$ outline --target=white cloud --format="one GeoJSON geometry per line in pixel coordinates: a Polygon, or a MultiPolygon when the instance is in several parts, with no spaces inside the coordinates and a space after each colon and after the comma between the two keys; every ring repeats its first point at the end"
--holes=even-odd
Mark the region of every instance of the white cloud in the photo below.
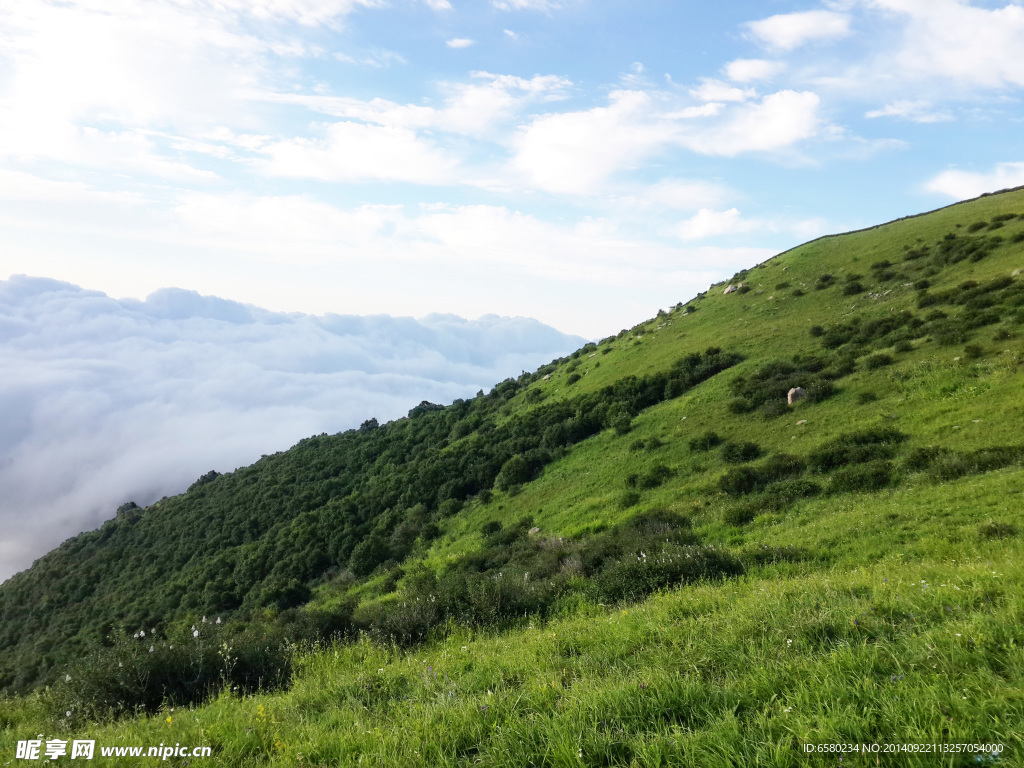
{"type": "Polygon", "coordinates": [[[936,111],[930,102],[913,100],[901,100],[888,104],[881,109],[868,111],[864,116],[870,119],[884,117],[896,117],[918,123],[926,123],[945,122],[953,120],[952,114],[943,110],[936,111]]]}
{"type": "Polygon", "coordinates": [[[340,52],[333,53],[335,58],[346,63],[377,68],[389,67],[393,64],[403,64],[407,63],[405,58],[400,54],[396,52],[384,49],[376,49],[371,52],[359,55],[352,55],[340,52]]]}
{"type": "Polygon", "coordinates": [[[555,193],[594,194],[613,174],[637,168],[654,155],[676,146],[702,154],[732,157],[747,152],[780,150],[816,135],[821,128],[819,96],[810,92],[779,91],[762,99],[726,107],[721,101],[677,110],[660,95],[638,90],[622,90],[611,93],[608,106],[577,112],[567,112],[538,116],[520,129],[514,141],[513,167],[532,185],[555,193]]]}
{"type": "Polygon", "coordinates": [[[826,10],[809,11],[776,15],[758,21],[750,22],[746,25],[752,35],[760,42],[768,47],[785,50],[792,50],[810,42],[833,40],[847,36],[850,32],[850,18],[847,14],[826,10]]]}
{"type": "Polygon", "coordinates": [[[297,104],[332,116],[361,121],[398,129],[431,130],[481,137],[489,133],[500,123],[511,119],[534,103],[556,101],[564,98],[572,82],[562,77],[553,75],[539,75],[529,78],[478,71],[473,73],[470,82],[440,84],[445,95],[442,107],[419,104],[401,104],[381,98],[369,100],[311,94],[264,93],[259,98],[274,103],[297,104]]]}
{"type": "Polygon", "coordinates": [[[512,40],[516,40],[520,37],[516,32],[508,29],[504,29],[503,32],[505,36],[512,40]]]}
{"type": "Polygon", "coordinates": [[[328,181],[401,181],[420,184],[446,184],[454,179],[457,160],[408,129],[343,121],[326,126],[323,139],[292,138],[269,144],[262,151],[270,158],[259,166],[268,175],[297,178],[313,178],[328,181]]]}
{"type": "Polygon", "coordinates": [[[980,8],[962,0],[863,0],[868,7],[892,14],[906,22],[902,47],[883,67],[882,75],[904,79],[944,80],[964,88],[974,86],[1000,88],[1024,85],[1024,58],[1019,54],[1024,48],[1024,7],[1016,3],[993,9],[980,8]]]}
{"type": "Polygon", "coordinates": [[[75,204],[85,204],[100,203],[122,207],[143,205],[146,201],[137,195],[128,193],[99,190],[80,182],[62,181],[47,179],[22,172],[0,169],[0,199],[9,202],[37,202],[75,204]]]}
{"type": "Polygon", "coordinates": [[[974,198],[981,194],[1024,185],[1024,162],[1006,162],[997,164],[990,172],[974,172],[955,170],[950,170],[940,173],[926,184],[926,190],[960,200],[974,198]]]}
{"type": "Polygon", "coordinates": [[[759,102],[745,104],[728,113],[723,121],[685,140],[686,146],[702,154],[732,157],[742,153],[758,151],[777,151],[816,135],[821,127],[821,120],[818,114],[821,99],[813,92],[796,92],[787,90],[768,95],[759,102]]]}
{"type": "Polygon", "coordinates": [[[447,47],[455,49],[463,49],[474,45],[474,40],[466,38],[454,38],[447,41],[446,42],[447,47]]]}
{"type": "Polygon", "coordinates": [[[516,155],[512,165],[533,184],[552,192],[583,194],[596,192],[602,183],[615,172],[634,167],[658,149],[671,141],[677,131],[671,123],[659,121],[655,116],[651,97],[642,91],[616,91],[611,94],[609,106],[584,111],[552,114],[537,117],[521,128],[515,139],[516,155]]]}
{"type": "Polygon", "coordinates": [[[0,353],[6,370],[0,386],[0,497],[5,549],[0,552],[0,581],[66,538],[113,516],[116,506],[131,499],[143,505],[180,491],[209,468],[226,472],[311,435],[354,427],[372,415],[382,420],[399,417],[423,399],[447,403],[572,351],[582,342],[530,319],[490,316],[474,321],[439,315],[426,318],[280,315],[221,299],[173,289],[159,291],[144,301],[115,299],[52,280],[18,277],[0,283],[0,353]]]}
{"type": "Polygon", "coordinates": [[[788,233],[803,238],[813,238],[825,233],[828,229],[827,222],[819,218],[796,220],[781,218],[766,219],[760,218],[745,219],[737,208],[720,211],[703,208],[690,218],[679,223],[674,230],[674,235],[685,241],[702,239],[753,232],[780,233],[788,233]]]}
{"type": "Polygon", "coordinates": [[[720,204],[731,195],[728,189],[721,184],[705,181],[695,181],[672,179],[666,179],[646,188],[642,194],[643,198],[672,209],[683,210],[695,210],[720,204]]]}
{"type": "Polygon", "coordinates": [[[449,0],[424,0],[427,5],[433,10],[438,11],[447,11],[452,10],[452,6],[449,0]]]}
{"type": "Polygon", "coordinates": [[[741,223],[739,210],[735,208],[724,211],[716,211],[704,208],[698,211],[693,217],[680,223],[677,229],[677,234],[683,240],[700,239],[749,229],[750,225],[746,222],[741,223]]]}
{"type": "Polygon", "coordinates": [[[561,7],[561,3],[551,0],[492,0],[492,4],[495,8],[506,11],[529,10],[548,11],[557,9],[561,7]]]}
{"type": "Polygon", "coordinates": [[[725,69],[726,76],[731,80],[742,83],[761,81],[771,79],[784,70],[786,65],[782,62],[762,59],[737,59],[726,64],[725,69]]]}
{"type": "Polygon", "coordinates": [[[752,89],[741,89],[718,80],[710,78],[704,78],[700,86],[689,91],[694,98],[707,102],[742,102],[757,96],[756,92],[752,89]]]}

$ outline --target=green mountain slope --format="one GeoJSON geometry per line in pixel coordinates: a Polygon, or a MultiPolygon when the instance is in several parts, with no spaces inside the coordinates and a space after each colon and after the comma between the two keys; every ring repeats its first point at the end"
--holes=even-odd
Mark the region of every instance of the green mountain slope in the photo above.
{"type": "MultiPolygon", "coordinates": [[[[53,712],[75,711],[62,728],[114,711],[195,702],[218,687],[291,686],[285,693],[240,701],[228,694],[201,709],[175,740],[213,741],[225,764],[329,764],[434,765],[803,764],[800,741],[1003,742],[1003,764],[1022,764],[1024,743],[1010,724],[1024,720],[1022,513],[1021,361],[1024,357],[1024,192],[1018,189],[847,235],[824,238],[787,252],[651,320],[477,397],[444,408],[425,403],[397,422],[309,440],[230,475],[203,478],[184,495],[134,510],[66,543],[0,587],[0,683],[17,692],[61,678],[42,698],[19,699],[8,707],[6,738],[53,712]],[[296,656],[284,640],[344,638],[329,651],[296,656]],[[786,404],[792,387],[802,387],[805,399],[786,404]]],[[[108,725],[110,738],[164,740],[162,718],[108,725]]],[[[905,752],[897,764],[940,764],[905,752]]],[[[955,766],[976,755],[942,758],[955,766]]]]}

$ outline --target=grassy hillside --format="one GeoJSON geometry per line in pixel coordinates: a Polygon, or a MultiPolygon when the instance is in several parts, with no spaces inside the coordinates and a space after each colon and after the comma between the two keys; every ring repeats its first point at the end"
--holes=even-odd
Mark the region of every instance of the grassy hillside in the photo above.
{"type": "MultiPolygon", "coordinates": [[[[803,743],[1001,743],[1003,751],[980,762],[1024,766],[1024,634],[1022,365],[1024,347],[1024,192],[1018,189],[851,234],[820,239],[774,258],[651,320],[475,398],[443,408],[425,403],[401,421],[312,439],[230,475],[203,478],[187,493],[145,509],[126,509],[99,531],[76,537],[0,588],[0,682],[17,693],[48,682],[47,689],[0,702],[0,756],[27,734],[86,733],[105,744],[208,743],[222,765],[839,765],[836,754],[803,753],[803,743]],[[790,407],[785,394],[798,385],[807,397],[790,407]]],[[[845,754],[842,765],[977,765],[975,753],[912,754],[845,754]]]]}

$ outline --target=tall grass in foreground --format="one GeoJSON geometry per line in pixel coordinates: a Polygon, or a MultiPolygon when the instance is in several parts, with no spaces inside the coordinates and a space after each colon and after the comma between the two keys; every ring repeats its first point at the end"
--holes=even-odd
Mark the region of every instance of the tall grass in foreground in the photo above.
{"type": "MultiPolygon", "coordinates": [[[[1024,557],[1024,547],[1015,539],[992,544],[993,557],[940,563],[906,562],[898,555],[864,568],[789,576],[767,569],[735,580],[680,588],[631,607],[579,603],[569,616],[502,634],[454,631],[446,639],[409,651],[365,641],[325,648],[298,658],[294,686],[282,695],[239,698],[227,691],[204,707],[75,731],[109,744],[210,744],[217,765],[522,766],[979,765],[975,756],[917,756],[805,755],[801,744],[834,742],[1001,743],[1003,755],[980,764],[1024,765],[1024,557]]],[[[0,755],[13,755],[15,739],[53,731],[30,700],[0,705],[0,755]]]]}

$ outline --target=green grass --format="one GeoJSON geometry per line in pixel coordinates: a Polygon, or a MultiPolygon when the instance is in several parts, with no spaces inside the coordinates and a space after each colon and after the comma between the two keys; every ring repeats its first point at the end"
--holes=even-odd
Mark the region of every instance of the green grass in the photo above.
{"type": "MultiPolygon", "coordinates": [[[[541,402],[595,392],[626,376],[662,372],[685,354],[717,345],[745,360],[682,395],[640,412],[625,435],[610,428],[572,447],[521,488],[468,502],[431,543],[420,542],[405,562],[363,580],[332,579],[316,588],[312,605],[327,607],[355,598],[366,608],[402,600],[418,573],[454,567],[486,546],[482,526],[531,518],[540,548],[611,532],[639,513],[661,510],[685,517],[698,541],[732,553],[747,566],[744,576],[671,588],[638,603],[599,605],[583,587],[563,593],[545,620],[530,615],[496,628],[437,625],[425,644],[406,649],[362,639],[304,650],[289,690],[241,697],[230,689],[204,705],[113,722],[77,724],[51,720],[47,691],[0,702],[0,765],[21,738],[74,732],[110,745],[170,742],[213,746],[217,765],[572,766],[1024,765],[1024,476],[1020,464],[1024,329],[1007,309],[997,322],[969,329],[965,341],[946,345],[936,330],[902,343],[885,336],[854,350],[856,371],[835,381],[839,393],[821,402],[801,402],[776,417],[730,411],[734,380],[774,361],[823,353],[822,338],[809,329],[910,313],[924,317],[915,283],[925,278],[936,296],[969,280],[984,283],[1024,267],[1024,218],[1003,219],[1003,244],[978,261],[966,259],[929,272],[929,256],[906,259],[927,245],[936,253],[948,232],[965,238],[971,223],[1024,212],[1024,191],[988,197],[856,233],[814,241],[739,275],[752,290],[723,296],[724,282],[689,304],[627,330],[533,384],[502,407],[506,418],[541,402]],[[786,497],[782,488],[733,499],[720,491],[720,478],[736,466],[760,468],[782,453],[807,461],[822,445],[865,430],[896,431],[906,439],[880,444],[844,470],[804,471],[799,482],[820,484],[819,495],[786,497]],[[972,755],[807,755],[801,745],[829,743],[998,743],[1005,748],[999,758],[977,762],[972,755]],[[763,457],[737,465],[726,462],[721,446],[699,451],[690,442],[711,430],[730,443],[756,443],[763,457]],[[888,460],[890,486],[870,492],[836,482],[837,472],[877,466],[888,460]],[[939,470],[907,461],[935,446],[953,451],[939,470]],[[852,272],[865,291],[847,296],[843,287],[852,272]],[[836,277],[823,291],[815,287],[823,273],[836,277]]],[[[945,313],[959,319],[967,309],[942,303],[945,313]]]]}

